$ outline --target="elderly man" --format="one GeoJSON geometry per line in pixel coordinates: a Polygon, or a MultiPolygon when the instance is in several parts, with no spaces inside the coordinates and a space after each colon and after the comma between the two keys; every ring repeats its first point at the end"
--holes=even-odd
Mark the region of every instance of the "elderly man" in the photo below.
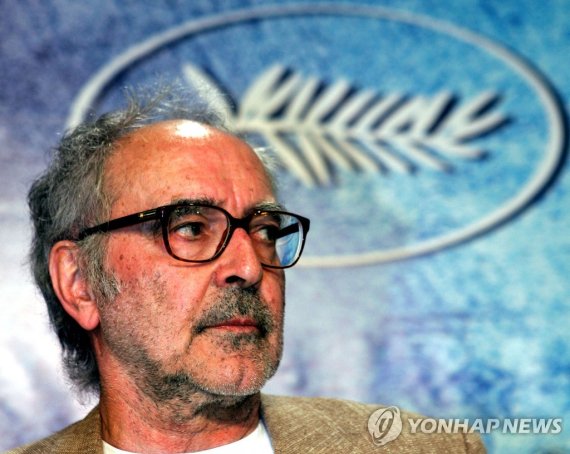
{"type": "Polygon", "coordinates": [[[375,446],[367,428],[369,415],[379,407],[334,400],[275,397],[261,394],[260,389],[275,372],[281,358],[285,284],[284,269],[295,265],[302,252],[310,220],[286,211],[276,200],[271,176],[265,163],[246,143],[228,131],[211,111],[181,112],[179,108],[169,115],[156,99],[145,104],[134,100],[126,110],[112,113],[77,128],[64,137],[48,170],[33,186],[28,197],[35,229],[32,253],[33,272],[48,305],[51,321],[62,345],[67,372],[80,389],[99,392],[100,404],[83,420],[46,439],[14,451],[26,453],[94,453],[98,452],[175,453],[187,452],[242,453],[475,452],[483,451],[479,439],[466,435],[409,434],[406,428],[400,437],[381,448],[375,446]]]}

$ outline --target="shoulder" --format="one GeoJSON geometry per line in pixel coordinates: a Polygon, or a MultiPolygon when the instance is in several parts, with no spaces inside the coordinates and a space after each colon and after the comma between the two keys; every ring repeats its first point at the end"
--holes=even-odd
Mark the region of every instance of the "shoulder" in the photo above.
{"type": "Polygon", "coordinates": [[[297,418],[319,419],[323,418],[326,419],[333,418],[334,421],[341,421],[349,423],[354,422],[354,418],[363,417],[367,419],[370,414],[380,407],[377,405],[365,404],[347,400],[327,398],[305,397],[292,397],[268,395],[262,394],[262,407],[265,412],[270,413],[276,412],[278,415],[282,412],[286,412],[289,417],[294,416],[297,418]]]}
{"type": "MultiPolygon", "coordinates": [[[[385,406],[364,404],[346,400],[323,398],[286,397],[262,395],[262,414],[273,443],[276,453],[304,453],[308,447],[314,452],[389,453],[393,452],[436,453],[444,452],[465,453],[484,453],[485,449],[478,435],[459,433],[455,434],[435,433],[430,434],[412,433],[409,421],[421,419],[420,415],[385,406]],[[388,431],[392,434],[392,439],[381,446],[374,443],[369,430],[369,420],[374,413],[376,419],[371,419],[373,427],[377,422],[382,410],[387,410],[387,417],[397,419],[388,431]],[[396,423],[401,422],[401,429],[396,423]]],[[[384,441],[388,438],[386,434],[384,441]]]]}
{"type": "Polygon", "coordinates": [[[100,433],[100,419],[98,407],[95,407],[85,418],[65,428],[49,437],[7,452],[6,454],[42,454],[47,453],[70,454],[82,453],[89,454],[102,453],[102,445],[100,433]]]}

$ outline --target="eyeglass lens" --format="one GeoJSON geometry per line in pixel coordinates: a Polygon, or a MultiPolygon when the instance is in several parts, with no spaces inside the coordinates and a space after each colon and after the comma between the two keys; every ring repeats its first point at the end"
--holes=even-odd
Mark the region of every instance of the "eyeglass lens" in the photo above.
{"type": "MultiPolygon", "coordinates": [[[[229,226],[230,222],[224,211],[213,207],[189,205],[177,207],[170,214],[167,228],[169,246],[174,255],[184,260],[197,261],[205,261],[214,257],[221,248],[225,247],[230,230],[229,226]]],[[[267,211],[255,215],[250,219],[248,231],[252,244],[261,263],[270,266],[285,267],[294,263],[298,257],[302,246],[303,231],[300,221],[294,216],[284,213],[267,211]]]]}

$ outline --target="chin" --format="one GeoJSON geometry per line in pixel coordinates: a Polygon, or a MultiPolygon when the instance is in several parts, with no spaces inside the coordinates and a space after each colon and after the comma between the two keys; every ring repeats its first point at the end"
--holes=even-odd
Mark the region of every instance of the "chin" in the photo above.
{"type": "Polygon", "coordinates": [[[207,378],[203,381],[205,390],[213,394],[217,394],[221,396],[240,396],[242,397],[257,394],[266,383],[275,373],[279,364],[279,360],[269,362],[249,361],[234,361],[230,360],[225,362],[222,367],[212,367],[211,371],[217,370],[216,375],[207,378]],[[229,364],[227,363],[237,362],[237,364],[229,364]]]}

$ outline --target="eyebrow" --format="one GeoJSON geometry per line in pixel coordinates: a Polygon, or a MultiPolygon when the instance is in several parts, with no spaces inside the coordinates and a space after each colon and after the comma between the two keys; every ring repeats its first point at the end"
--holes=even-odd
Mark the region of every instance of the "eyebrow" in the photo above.
{"type": "Polygon", "coordinates": [[[191,205],[195,205],[199,204],[206,205],[218,206],[218,205],[214,199],[206,197],[202,197],[193,199],[185,198],[180,198],[172,199],[170,203],[174,205],[175,204],[191,205]]]}
{"type": "Polygon", "coordinates": [[[281,204],[276,202],[263,202],[254,206],[253,210],[270,211],[285,211],[285,207],[281,204]]]}
{"type": "MultiPolygon", "coordinates": [[[[173,204],[198,205],[208,205],[223,208],[220,202],[208,197],[200,197],[198,198],[189,199],[187,198],[174,199],[170,202],[173,204]]],[[[247,214],[257,210],[264,211],[285,211],[285,207],[281,204],[276,202],[261,202],[256,204],[248,210],[247,209],[247,214]]]]}

